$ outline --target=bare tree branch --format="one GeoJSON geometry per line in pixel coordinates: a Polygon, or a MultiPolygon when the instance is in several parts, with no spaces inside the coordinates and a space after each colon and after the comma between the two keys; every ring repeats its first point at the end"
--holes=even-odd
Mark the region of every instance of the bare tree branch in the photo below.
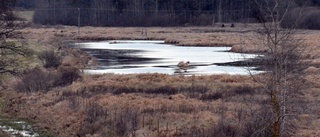
{"type": "MultiPolygon", "coordinates": [[[[269,97],[266,105],[270,105],[272,109],[272,115],[266,119],[271,119],[270,123],[273,136],[276,137],[290,135],[295,127],[292,123],[294,117],[292,117],[295,111],[293,105],[299,105],[296,103],[299,99],[295,96],[301,91],[302,83],[304,82],[299,83],[302,79],[303,74],[299,71],[305,68],[308,64],[303,63],[301,54],[303,43],[302,41],[298,40],[294,37],[296,31],[293,25],[289,28],[281,28],[280,24],[281,24],[292,9],[291,5],[295,1],[291,0],[254,0],[255,4],[260,7],[260,12],[263,13],[265,20],[262,24],[262,30],[260,33],[261,43],[257,43],[268,49],[264,57],[266,62],[265,66],[268,70],[264,75],[263,73],[264,79],[259,82],[264,89],[264,91],[269,97]]],[[[297,24],[299,18],[297,18],[292,24],[297,24]]],[[[251,75],[256,80],[260,80],[255,75],[251,75]]],[[[263,132],[259,130],[256,132],[263,132]]],[[[261,129],[267,128],[265,127],[261,129]]]]}
{"type": "Polygon", "coordinates": [[[16,35],[16,30],[21,28],[20,27],[22,26],[22,22],[17,21],[17,17],[13,14],[12,9],[9,8],[9,4],[15,1],[5,0],[0,0],[0,39],[0,74],[8,73],[11,74],[17,74],[20,69],[22,64],[18,62],[20,62],[21,58],[26,57],[31,54],[30,50],[28,50],[23,42],[15,40],[7,40],[7,38],[16,35]]]}

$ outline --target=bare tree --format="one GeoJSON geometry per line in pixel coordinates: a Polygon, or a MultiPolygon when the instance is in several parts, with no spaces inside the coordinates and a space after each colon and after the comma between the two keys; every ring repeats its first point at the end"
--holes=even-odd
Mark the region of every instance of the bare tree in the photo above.
{"type": "Polygon", "coordinates": [[[30,53],[24,45],[23,43],[19,43],[15,41],[6,41],[6,39],[15,35],[15,30],[19,29],[21,26],[21,22],[17,21],[17,17],[13,14],[12,10],[9,6],[10,2],[13,2],[9,0],[1,0],[0,3],[0,55],[0,74],[6,73],[15,74],[18,72],[19,68],[18,66],[20,65],[19,60],[21,56],[26,56],[30,53]]]}
{"type": "Polygon", "coordinates": [[[10,2],[9,0],[0,0],[0,35],[2,39],[9,36],[14,30],[18,27],[16,23],[14,23],[14,21],[16,18],[12,12],[12,10],[7,6],[11,3],[10,2]]]}
{"type": "MultiPolygon", "coordinates": [[[[280,24],[289,13],[294,4],[294,0],[253,0],[259,9],[261,22],[262,22],[262,29],[258,31],[260,42],[255,44],[261,45],[267,51],[264,57],[264,62],[263,64],[267,71],[263,76],[263,80],[259,80],[264,90],[262,91],[268,95],[265,105],[263,109],[269,108],[270,113],[269,117],[265,117],[261,118],[263,122],[267,123],[267,125],[262,125],[261,130],[255,131],[253,136],[257,136],[259,132],[263,135],[266,130],[271,131],[274,137],[287,136],[292,134],[294,126],[293,122],[294,114],[299,111],[295,109],[299,106],[297,95],[301,90],[303,81],[302,80],[302,69],[308,65],[302,63],[302,51],[303,42],[295,37],[294,36],[296,32],[295,28],[299,18],[295,20],[290,28],[281,28],[280,24]],[[294,108],[293,105],[297,105],[294,108]]],[[[254,75],[253,78],[258,79],[254,75]]]]}

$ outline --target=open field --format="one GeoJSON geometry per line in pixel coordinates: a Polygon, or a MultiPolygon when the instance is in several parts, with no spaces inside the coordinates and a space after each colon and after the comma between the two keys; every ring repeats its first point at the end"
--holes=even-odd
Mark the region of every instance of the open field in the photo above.
{"type": "MultiPolygon", "coordinates": [[[[263,92],[261,85],[249,76],[214,75],[210,76],[173,76],[160,74],[119,75],[106,74],[101,76],[93,75],[84,75],[78,80],[67,86],[53,88],[48,91],[28,92],[16,92],[14,87],[18,80],[14,79],[4,83],[8,87],[0,92],[2,97],[6,102],[3,112],[11,116],[28,119],[36,123],[35,125],[39,130],[51,133],[57,136],[135,136],[144,137],[199,136],[207,137],[216,136],[247,136],[253,134],[263,123],[259,118],[266,115],[263,108],[264,102],[267,97],[263,92]]],[[[259,43],[257,36],[258,24],[249,24],[245,28],[244,24],[236,24],[236,28],[207,27],[133,28],[81,27],[79,32],[77,27],[67,26],[35,26],[19,30],[23,38],[29,41],[31,47],[38,50],[49,49],[56,49],[71,40],[81,40],[92,41],[101,40],[132,39],[161,40],[182,46],[232,46],[232,51],[253,53],[265,51],[254,43],[259,43]],[[147,34],[142,34],[143,29],[147,30],[147,34]]],[[[295,137],[303,136],[307,137],[320,136],[320,107],[314,103],[319,103],[320,97],[320,36],[320,31],[301,30],[294,36],[306,42],[305,61],[311,62],[309,67],[304,71],[308,74],[304,78],[308,84],[296,99],[300,104],[295,107],[301,111],[293,123],[297,127],[295,137]]],[[[83,64],[79,60],[90,60],[85,56],[76,56],[76,50],[73,56],[68,56],[65,62],[74,62],[68,66],[83,64]]],[[[257,79],[264,79],[264,75],[256,75],[257,79]]]]}

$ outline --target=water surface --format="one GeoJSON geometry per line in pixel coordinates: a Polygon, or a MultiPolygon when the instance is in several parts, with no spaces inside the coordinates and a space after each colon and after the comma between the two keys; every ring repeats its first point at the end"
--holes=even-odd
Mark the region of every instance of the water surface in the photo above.
{"type": "Polygon", "coordinates": [[[99,65],[93,69],[85,69],[84,72],[92,74],[101,74],[106,73],[125,74],[148,73],[182,74],[199,75],[222,74],[232,74],[247,75],[249,67],[221,66],[215,65],[215,63],[224,63],[228,62],[241,61],[246,59],[255,57],[257,55],[247,54],[243,54],[228,52],[231,47],[193,47],[177,46],[169,44],[165,44],[164,41],[142,41],[118,40],[116,41],[91,42],[77,43],[72,46],[75,48],[79,48],[87,52],[98,59],[99,65]],[[187,70],[180,70],[176,65],[181,61],[190,61],[190,68],[187,70]]]}

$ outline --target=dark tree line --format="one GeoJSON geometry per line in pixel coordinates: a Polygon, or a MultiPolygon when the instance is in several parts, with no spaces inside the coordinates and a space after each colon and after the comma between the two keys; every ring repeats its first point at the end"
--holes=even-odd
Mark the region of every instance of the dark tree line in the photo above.
{"type": "Polygon", "coordinates": [[[188,24],[193,25],[208,25],[217,22],[229,22],[241,20],[250,16],[249,5],[241,0],[165,0],[89,0],[68,1],[56,0],[36,0],[36,13],[34,19],[35,23],[48,24],[58,24],[77,25],[80,16],[80,23],[83,27],[84,25],[105,26],[165,26],[184,25],[188,24]]]}
{"type": "MultiPolygon", "coordinates": [[[[56,24],[89,26],[170,26],[193,25],[211,25],[217,22],[222,22],[226,23],[233,22],[247,22],[268,21],[253,0],[66,0],[16,0],[16,7],[25,8],[31,8],[35,9],[34,23],[54,25],[56,24]]],[[[320,6],[320,0],[295,0],[290,7],[313,6],[320,6]]],[[[261,0],[262,4],[265,0],[261,0]]]]}

